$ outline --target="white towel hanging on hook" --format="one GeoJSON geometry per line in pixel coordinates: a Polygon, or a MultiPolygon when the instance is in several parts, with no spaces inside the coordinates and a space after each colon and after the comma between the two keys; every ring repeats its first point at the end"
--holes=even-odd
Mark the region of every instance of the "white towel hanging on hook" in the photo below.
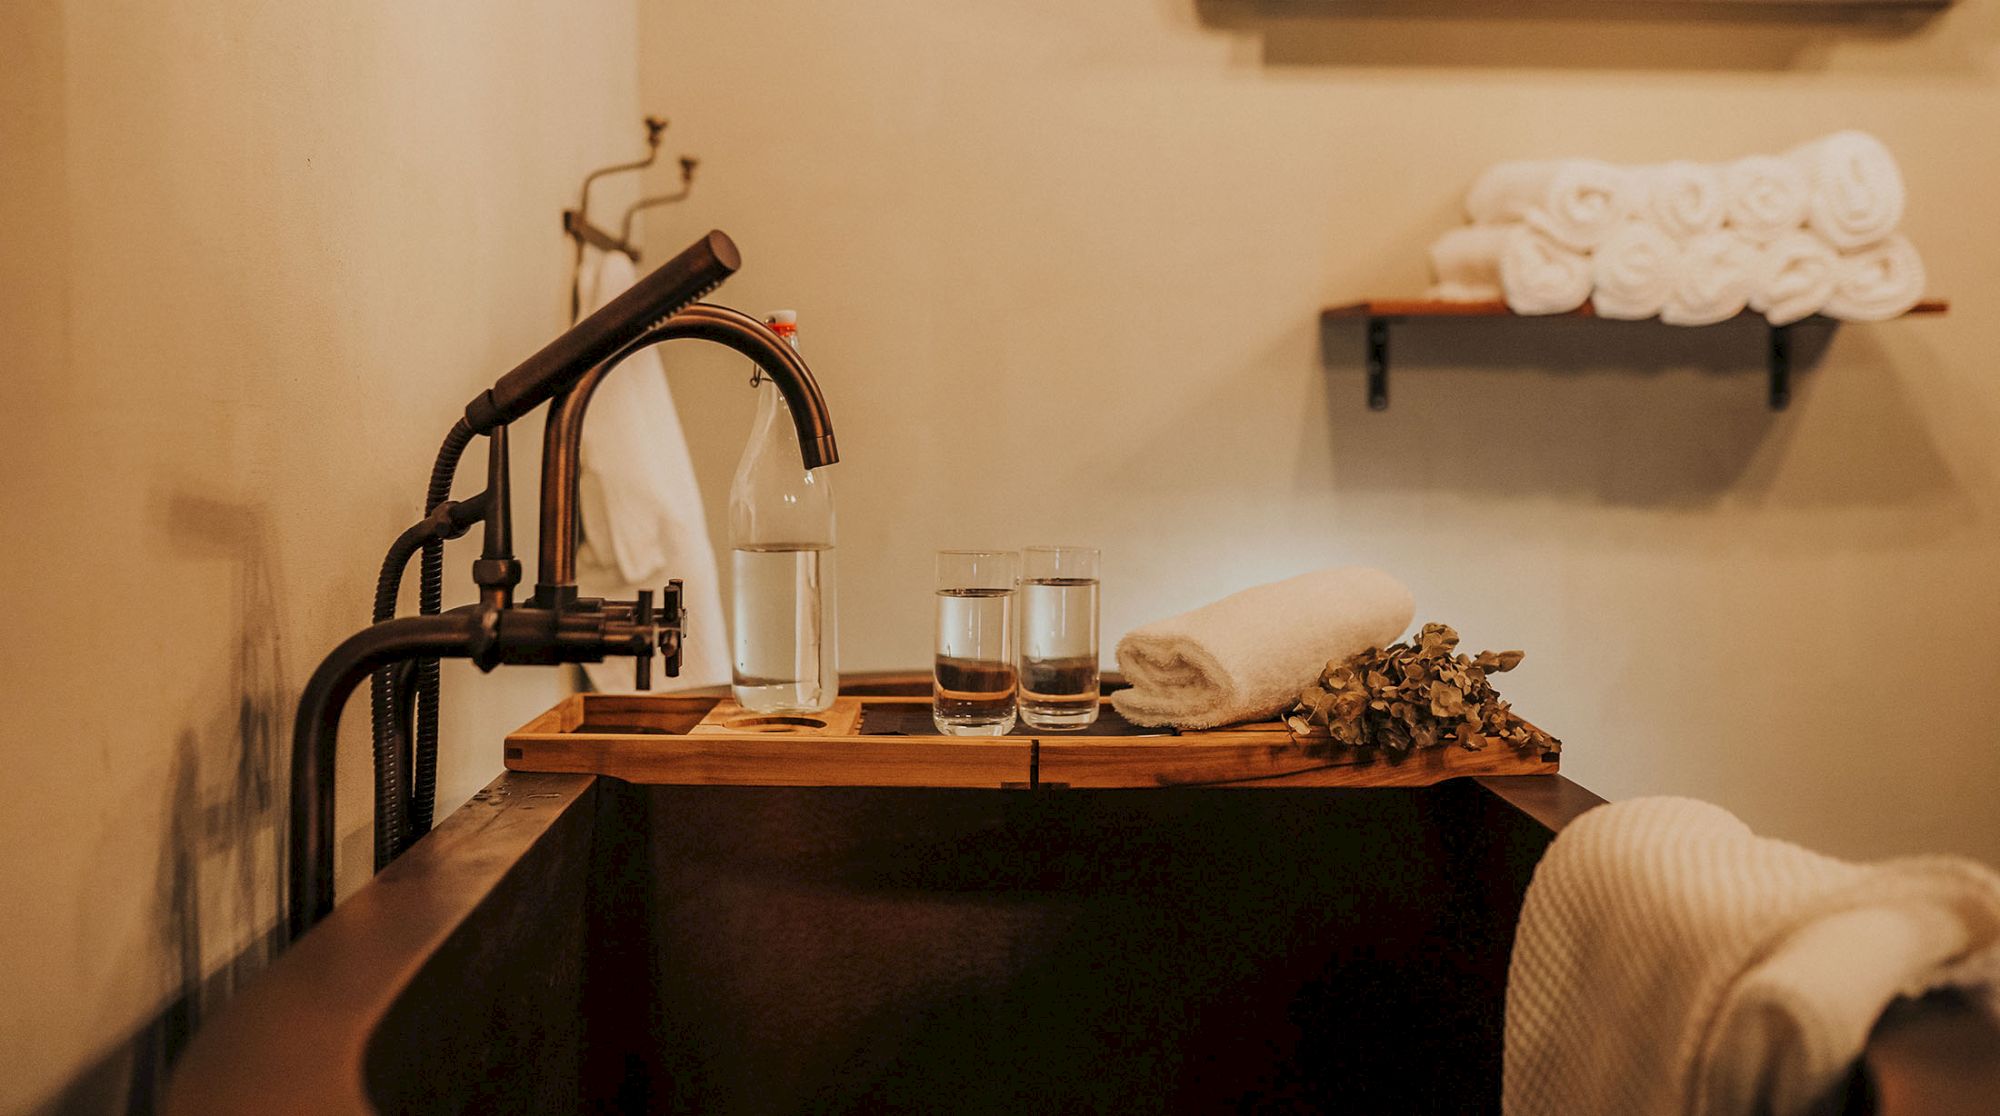
{"type": "MultiPolygon", "coordinates": [[[[579,513],[582,533],[577,572],[579,591],[585,595],[629,599],[637,589],[659,589],[670,577],[683,579],[687,622],[680,676],[660,688],[682,689],[730,682],[729,638],[724,622],[716,560],[686,438],[655,347],[634,353],[600,383],[582,430],[579,477],[579,513]]],[[[594,310],[630,286],[637,273],[624,254],[590,251],[585,271],[584,306],[594,310]]],[[[605,692],[629,692],[634,688],[632,663],[622,658],[583,666],[595,689],[605,692]]]]}

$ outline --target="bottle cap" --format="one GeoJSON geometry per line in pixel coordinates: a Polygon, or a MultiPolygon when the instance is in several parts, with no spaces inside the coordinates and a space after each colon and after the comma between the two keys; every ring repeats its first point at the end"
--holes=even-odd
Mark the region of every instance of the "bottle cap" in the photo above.
{"type": "Polygon", "coordinates": [[[793,337],[797,331],[796,321],[797,317],[796,311],[787,309],[770,312],[766,319],[766,324],[777,334],[782,337],[793,337]]]}

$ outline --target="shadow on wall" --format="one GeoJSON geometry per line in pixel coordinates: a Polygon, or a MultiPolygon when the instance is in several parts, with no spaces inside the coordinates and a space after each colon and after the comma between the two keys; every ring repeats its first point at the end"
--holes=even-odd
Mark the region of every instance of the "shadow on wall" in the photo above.
{"type": "Polygon", "coordinates": [[[163,1010],[80,1072],[37,1113],[152,1113],[160,1104],[170,1068],[203,1020],[268,963],[282,945],[280,895],[284,850],[280,773],[292,698],[285,691],[282,641],[277,629],[282,604],[269,525],[263,507],[172,491],[159,500],[159,526],[177,552],[185,557],[233,562],[237,568],[229,626],[237,633],[236,652],[226,677],[197,691],[211,704],[175,737],[161,814],[165,826],[156,872],[151,950],[136,960],[136,970],[174,990],[163,1010]],[[219,954],[223,959],[211,969],[203,959],[219,954]]]}
{"type": "Polygon", "coordinates": [[[1390,327],[1390,407],[1385,413],[1366,409],[1363,322],[1331,319],[1320,326],[1333,468],[1343,485],[1375,491],[1442,491],[1485,498],[1555,496],[1632,507],[1703,508],[1726,500],[1772,508],[1876,508],[1965,502],[1964,494],[1867,325],[1840,332],[1839,360],[1823,360],[1837,333],[1833,323],[1812,320],[1794,327],[1794,398],[1788,412],[1767,409],[1766,326],[1747,320],[1694,331],[1650,322],[1501,318],[1397,322],[1390,327]]]}
{"type": "MultiPolygon", "coordinates": [[[[1194,10],[1203,26],[1256,35],[1262,63],[1269,66],[1458,66],[1500,68],[1767,71],[1814,69],[1829,48],[1845,41],[1891,41],[1921,36],[1947,5],[1894,7],[1844,4],[1606,3],[1601,0],[1535,0],[1503,4],[1483,0],[1194,0],[1194,10]]],[[[1974,73],[1979,61],[1975,52],[1958,55],[1957,71],[1974,73]]]]}

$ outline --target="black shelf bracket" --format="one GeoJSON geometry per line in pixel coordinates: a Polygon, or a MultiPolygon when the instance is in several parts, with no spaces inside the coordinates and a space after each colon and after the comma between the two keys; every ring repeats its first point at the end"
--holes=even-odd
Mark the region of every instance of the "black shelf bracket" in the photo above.
{"type": "MultiPolygon", "coordinates": [[[[1365,351],[1367,404],[1371,411],[1387,410],[1389,402],[1389,325],[1393,317],[1370,315],[1366,317],[1365,351]]],[[[1788,409],[1792,397],[1791,384],[1793,350],[1791,324],[1768,326],[1767,366],[1769,379],[1768,404],[1770,411],[1778,412],[1788,409]]]]}
{"type": "Polygon", "coordinates": [[[1769,384],[1768,406],[1772,412],[1784,411],[1788,408],[1791,398],[1792,346],[1791,324],[1770,326],[1768,356],[1769,384]]]}
{"type": "Polygon", "coordinates": [[[1366,356],[1368,403],[1370,409],[1376,411],[1386,410],[1388,406],[1388,358],[1389,318],[1369,316],[1366,323],[1366,356]]]}

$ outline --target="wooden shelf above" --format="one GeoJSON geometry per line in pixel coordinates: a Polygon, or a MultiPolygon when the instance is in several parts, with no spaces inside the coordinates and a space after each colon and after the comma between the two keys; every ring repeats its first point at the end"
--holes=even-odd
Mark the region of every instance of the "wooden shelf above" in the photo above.
{"type": "MultiPolygon", "coordinates": [[[[1500,300],[1478,301],[1449,301],[1414,298],[1367,300],[1325,308],[1321,317],[1329,319],[1401,318],[1520,317],[1597,318],[1588,301],[1576,310],[1550,315],[1517,315],[1500,300]]],[[[1944,314],[1949,310],[1949,300],[1941,299],[1925,299],[1907,312],[1905,316],[1944,314]]],[[[1731,321],[1762,317],[1751,311],[1744,311],[1731,321]]]]}
{"type": "MultiPolygon", "coordinates": [[[[1413,298],[1405,299],[1372,299],[1323,308],[1321,321],[1354,320],[1366,322],[1366,354],[1368,406],[1373,410],[1386,410],[1388,403],[1388,330],[1389,322],[1417,318],[1555,318],[1588,319],[1598,317],[1589,303],[1566,313],[1545,315],[1517,315],[1502,300],[1460,301],[1413,298]]],[[[1771,410],[1783,410],[1790,404],[1791,324],[1769,326],[1768,370],[1770,379],[1768,399],[1771,410]]],[[[1939,298],[1920,301],[1903,316],[1941,315],[1949,311],[1949,301],[1939,298]]],[[[1726,321],[1763,320],[1761,314],[1747,310],[1726,321]]],[[[1832,322],[1836,320],[1817,316],[1809,321],[1832,322]]]]}

